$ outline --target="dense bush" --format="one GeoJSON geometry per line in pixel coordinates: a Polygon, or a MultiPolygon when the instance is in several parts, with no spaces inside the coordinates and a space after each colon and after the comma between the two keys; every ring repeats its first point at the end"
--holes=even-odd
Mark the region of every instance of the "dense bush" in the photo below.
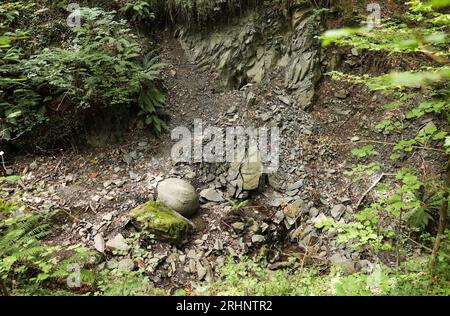
{"type": "Polygon", "coordinates": [[[48,127],[55,123],[55,118],[73,120],[72,126],[62,124],[59,137],[77,132],[87,115],[94,115],[104,109],[113,109],[112,113],[121,113],[124,107],[138,106],[146,116],[145,121],[159,133],[165,127],[162,119],[166,114],[163,106],[165,99],[155,83],[159,77],[159,72],[163,65],[157,62],[150,52],[145,53],[141,43],[128,26],[126,20],[117,20],[115,12],[106,12],[99,8],[81,8],[81,24],[67,31],[67,40],[58,47],[39,47],[33,52],[25,54],[24,50],[32,45],[28,43],[33,41],[26,33],[17,29],[17,19],[26,19],[30,13],[29,7],[35,7],[32,2],[25,5],[14,3],[7,3],[0,6],[1,39],[0,58],[2,77],[0,84],[0,139],[10,141],[22,138],[45,123],[48,127]]]}

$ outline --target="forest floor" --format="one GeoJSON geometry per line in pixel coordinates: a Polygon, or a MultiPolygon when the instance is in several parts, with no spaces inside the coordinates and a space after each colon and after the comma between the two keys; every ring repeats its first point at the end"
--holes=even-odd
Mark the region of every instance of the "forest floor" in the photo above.
{"type": "MultiPolygon", "coordinates": [[[[239,208],[229,201],[202,204],[200,211],[192,220],[196,226],[196,232],[186,244],[178,248],[163,242],[155,242],[146,246],[147,256],[136,255],[132,250],[119,257],[107,252],[102,255],[106,262],[116,262],[124,258],[132,258],[138,267],[146,268],[154,285],[171,290],[179,288],[191,288],[199,282],[212,278],[215,266],[229,255],[237,257],[258,253],[264,249],[268,255],[273,269],[283,266],[289,257],[308,254],[307,262],[316,264],[326,269],[331,259],[349,262],[350,269],[358,270],[372,260],[353,251],[349,246],[337,244],[333,236],[314,229],[314,221],[322,215],[330,215],[332,209],[340,209],[337,220],[349,221],[360,206],[366,190],[378,179],[379,173],[361,183],[355,184],[343,174],[355,161],[350,153],[351,149],[363,146],[366,140],[377,140],[376,157],[386,174],[396,167],[389,160],[390,144],[400,135],[386,136],[372,132],[373,128],[382,118],[396,113],[388,113],[382,107],[387,101],[383,95],[371,93],[364,87],[324,78],[319,85],[313,107],[307,112],[295,108],[283,86],[283,72],[276,69],[260,84],[248,85],[239,90],[220,92],[216,89],[214,73],[204,73],[191,64],[176,40],[166,36],[159,40],[162,48],[161,57],[168,65],[164,73],[164,86],[167,91],[167,106],[170,112],[169,131],[179,126],[192,127],[195,119],[202,120],[204,126],[279,126],[281,130],[281,146],[280,167],[263,191],[252,194],[247,205],[239,208]],[[287,221],[283,214],[287,206],[300,198],[303,202],[302,218],[294,223],[287,221]],[[263,235],[264,241],[253,237],[263,235]],[[238,229],[236,223],[245,223],[238,229]]],[[[125,143],[101,148],[78,151],[64,150],[47,155],[27,155],[16,158],[12,173],[23,176],[19,182],[2,184],[0,189],[3,196],[19,192],[19,199],[31,208],[47,210],[57,209],[62,211],[57,229],[46,241],[50,244],[70,245],[80,243],[93,249],[96,234],[109,241],[120,233],[126,237],[134,230],[128,225],[130,210],[153,197],[155,186],[161,179],[174,176],[187,179],[199,190],[220,183],[220,179],[227,171],[226,164],[186,163],[174,165],[171,160],[171,150],[174,143],[168,131],[158,139],[143,128],[134,128],[129,134],[125,143]]],[[[417,167],[424,177],[439,175],[440,155],[423,150],[414,155],[409,163],[417,167]]],[[[370,199],[371,191],[365,197],[370,199]]]]}

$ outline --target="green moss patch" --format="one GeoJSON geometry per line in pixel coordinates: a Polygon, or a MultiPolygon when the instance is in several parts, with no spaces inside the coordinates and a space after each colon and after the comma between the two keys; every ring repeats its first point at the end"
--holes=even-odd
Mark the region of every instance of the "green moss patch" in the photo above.
{"type": "Polygon", "coordinates": [[[185,218],[166,206],[162,203],[151,200],[146,203],[139,206],[132,210],[131,214],[133,221],[138,228],[148,230],[159,238],[161,238],[173,243],[178,244],[182,243],[186,239],[187,235],[194,230],[193,224],[185,218]]]}

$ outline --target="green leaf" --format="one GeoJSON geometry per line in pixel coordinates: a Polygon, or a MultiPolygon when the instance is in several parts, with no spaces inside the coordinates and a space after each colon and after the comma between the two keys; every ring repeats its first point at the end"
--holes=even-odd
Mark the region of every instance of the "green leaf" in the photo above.
{"type": "Polygon", "coordinates": [[[315,227],[319,229],[326,228],[324,229],[328,229],[336,226],[336,224],[333,218],[327,217],[325,217],[315,224],[315,227]]]}
{"type": "Polygon", "coordinates": [[[449,151],[450,153],[450,136],[447,136],[445,139],[444,147],[446,147],[448,153],[449,151]]]}
{"type": "Polygon", "coordinates": [[[445,138],[447,134],[447,133],[443,131],[439,131],[441,132],[437,132],[433,137],[433,140],[441,140],[445,138]]]}
{"type": "Polygon", "coordinates": [[[417,108],[415,108],[409,112],[406,113],[406,118],[409,119],[417,118],[423,116],[425,113],[421,110],[417,108]]]}
{"type": "Polygon", "coordinates": [[[325,33],[320,36],[323,46],[327,46],[336,41],[344,37],[348,37],[354,34],[356,34],[360,33],[363,29],[359,28],[343,28],[341,29],[334,29],[326,31],[325,33]]]}
{"type": "Polygon", "coordinates": [[[6,118],[9,119],[15,118],[20,116],[22,115],[22,111],[18,110],[19,111],[10,112],[12,113],[7,114],[6,118]]]}
{"type": "Polygon", "coordinates": [[[359,158],[361,158],[369,156],[373,154],[374,152],[374,146],[370,144],[358,149],[353,149],[351,152],[353,155],[359,158]]]}
{"type": "Polygon", "coordinates": [[[426,5],[429,5],[433,7],[434,8],[439,8],[447,6],[450,6],[450,0],[432,0],[428,2],[427,1],[426,5]]]}

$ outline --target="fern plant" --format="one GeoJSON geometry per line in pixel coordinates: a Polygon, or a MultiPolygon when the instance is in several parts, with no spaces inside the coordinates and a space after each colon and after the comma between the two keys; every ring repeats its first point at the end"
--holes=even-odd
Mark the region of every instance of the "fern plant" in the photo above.
{"type": "Polygon", "coordinates": [[[165,97],[157,87],[156,88],[155,82],[160,76],[160,71],[166,65],[158,62],[158,57],[152,57],[152,53],[150,53],[145,56],[143,63],[143,67],[144,69],[141,80],[141,89],[138,100],[138,104],[145,114],[146,116],[145,121],[147,125],[153,126],[154,130],[158,134],[167,129],[167,126],[163,119],[168,117],[168,113],[164,105],[165,103],[165,97]]]}
{"type": "MultiPolygon", "coordinates": [[[[26,292],[31,295],[36,288],[32,286],[38,284],[42,287],[48,280],[59,281],[66,279],[70,274],[69,265],[73,264],[77,264],[81,266],[92,256],[92,253],[83,248],[76,246],[65,249],[58,246],[49,246],[43,243],[41,239],[50,233],[49,215],[43,215],[30,213],[24,214],[16,214],[18,210],[14,203],[8,202],[0,201],[0,216],[1,220],[0,227],[0,289],[3,295],[8,295],[12,294],[16,291],[26,292]],[[71,253],[66,259],[60,260],[57,255],[62,251],[67,251],[71,253]]],[[[93,277],[92,273],[84,269],[80,269],[80,278],[88,283],[93,281],[93,277]]]]}

